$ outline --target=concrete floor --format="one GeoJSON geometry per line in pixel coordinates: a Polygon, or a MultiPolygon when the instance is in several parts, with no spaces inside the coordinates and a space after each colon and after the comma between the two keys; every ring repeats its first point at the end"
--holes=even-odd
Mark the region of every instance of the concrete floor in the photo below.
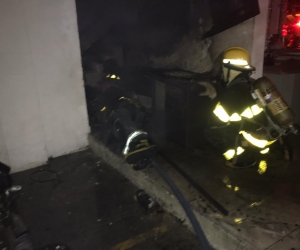
{"type": "MultiPolygon", "coordinates": [[[[300,185],[299,181],[300,171],[300,139],[292,137],[295,154],[294,162],[290,163],[286,162],[280,154],[270,154],[264,160],[268,163],[265,171],[257,167],[246,169],[232,169],[225,166],[224,159],[209,148],[203,150],[191,151],[184,150],[173,145],[169,145],[164,154],[169,158],[196,183],[200,184],[206,191],[228,210],[229,214],[225,216],[221,213],[199,192],[175,170],[170,164],[160,157],[157,158],[161,165],[169,174],[182,191],[196,213],[201,224],[211,244],[217,249],[239,250],[243,249],[268,250],[300,250],[300,185]]],[[[148,191],[163,204],[165,208],[179,218],[184,219],[184,215],[179,205],[170,195],[166,195],[168,189],[157,174],[151,167],[141,172],[130,171],[130,166],[124,163],[124,159],[115,154],[104,146],[96,136],[90,136],[90,142],[91,148],[108,162],[112,163],[120,172],[134,183],[148,191]]]]}
{"type": "Polygon", "coordinates": [[[199,248],[196,238],[175,218],[167,213],[147,215],[144,210],[133,198],[138,189],[114,169],[88,151],[73,154],[57,158],[51,161],[49,165],[42,167],[58,172],[62,182],[55,181],[40,183],[33,181],[31,177],[42,179],[48,178],[50,175],[42,174],[32,175],[38,168],[19,173],[13,175],[15,183],[23,186],[22,195],[18,201],[22,218],[29,227],[31,237],[36,248],[52,242],[66,243],[73,250],[99,250],[105,249],[116,250],[120,249],[124,250],[129,249],[135,250],[139,249],[158,250],[195,250],[199,248]]]}
{"type": "MultiPolygon", "coordinates": [[[[115,170],[102,161],[95,157],[88,151],[58,158],[50,162],[50,165],[45,167],[59,172],[62,182],[34,183],[29,177],[36,169],[20,173],[14,175],[15,182],[24,186],[23,194],[19,202],[22,216],[30,228],[32,238],[36,248],[51,242],[58,242],[67,243],[73,249],[113,249],[199,249],[196,240],[177,219],[166,213],[153,215],[146,215],[144,211],[133,198],[137,188],[115,170]]],[[[295,158],[292,163],[287,163],[278,155],[269,155],[266,159],[268,166],[264,173],[257,168],[238,170],[225,167],[223,160],[210,150],[204,151],[188,152],[182,149],[170,146],[164,153],[170,158],[196,182],[200,185],[228,210],[229,216],[222,215],[200,194],[165,162],[160,158],[159,160],[182,190],[187,199],[198,213],[204,217],[199,220],[212,244],[224,237],[224,233],[220,233],[218,228],[242,242],[247,242],[248,246],[244,248],[243,244],[239,244],[235,247],[225,247],[224,240],[219,241],[217,249],[235,249],[300,250],[300,186],[299,181],[300,145],[299,140],[294,140],[295,158]],[[214,224],[219,227],[210,227],[214,224]]],[[[156,194],[162,204],[177,216],[176,212],[178,205],[166,189],[160,177],[150,168],[141,172],[131,171],[130,167],[123,163],[124,159],[116,157],[108,150],[104,159],[109,162],[128,178],[135,183],[156,194]]],[[[107,150],[102,147],[101,152],[107,150]]]]}
{"type": "Polygon", "coordinates": [[[229,211],[229,215],[221,217],[221,221],[226,223],[229,229],[236,232],[237,237],[240,237],[248,241],[258,249],[279,250],[300,250],[300,244],[300,159],[299,138],[294,138],[293,143],[295,151],[295,160],[291,163],[285,162],[282,158],[280,154],[273,154],[269,155],[264,159],[267,163],[267,168],[265,172],[257,167],[241,170],[228,168],[224,164],[224,160],[211,151],[204,152],[200,151],[191,153],[178,148],[169,149],[167,155],[175,161],[177,165],[203,187],[229,211]]]}

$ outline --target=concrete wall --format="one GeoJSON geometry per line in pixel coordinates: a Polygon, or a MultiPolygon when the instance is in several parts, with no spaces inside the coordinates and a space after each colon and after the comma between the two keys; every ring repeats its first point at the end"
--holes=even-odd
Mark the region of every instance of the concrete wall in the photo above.
{"type": "Polygon", "coordinates": [[[231,46],[239,46],[243,47],[247,49],[251,55],[252,60],[252,64],[256,67],[256,71],[253,76],[255,78],[262,76],[263,68],[264,50],[266,37],[267,27],[268,12],[269,0],[259,0],[260,10],[261,13],[257,16],[248,20],[229,29],[216,35],[212,39],[213,41],[211,49],[212,58],[214,59],[223,51],[227,48],[231,46]]]}
{"type": "Polygon", "coordinates": [[[71,0],[1,0],[0,5],[0,99],[0,160],[12,166],[14,172],[37,166],[47,161],[48,157],[55,157],[78,149],[87,145],[87,135],[89,130],[82,76],[75,2],[71,0]]]}
{"type": "Polygon", "coordinates": [[[245,48],[249,51],[252,51],[253,41],[254,19],[255,18],[252,18],[248,20],[231,28],[220,33],[212,37],[212,42],[211,53],[212,59],[216,59],[222,51],[223,51],[227,48],[233,46],[240,46],[245,48]]]}
{"type": "Polygon", "coordinates": [[[273,35],[271,34],[276,34],[281,31],[280,24],[281,5],[282,0],[272,0],[270,8],[271,8],[270,19],[270,26],[268,32],[268,36],[273,35]]]}
{"type": "Polygon", "coordinates": [[[211,44],[210,40],[197,40],[190,37],[186,35],[178,45],[174,52],[168,56],[162,57],[150,57],[151,62],[151,66],[157,68],[179,68],[190,71],[200,73],[209,72],[212,68],[212,61],[209,52],[209,48],[211,44]]]}
{"type": "Polygon", "coordinates": [[[253,75],[253,78],[257,78],[262,77],[263,73],[264,54],[266,39],[268,23],[269,3],[270,0],[259,0],[260,10],[260,14],[254,18],[253,44],[251,53],[252,63],[256,68],[256,70],[253,75]]]}

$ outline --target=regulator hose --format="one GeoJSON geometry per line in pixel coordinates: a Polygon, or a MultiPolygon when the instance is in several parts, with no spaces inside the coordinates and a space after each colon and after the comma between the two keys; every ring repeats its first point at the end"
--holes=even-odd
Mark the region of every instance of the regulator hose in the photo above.
{"type": "Polygon", "coordinates": [[[155,160],[152,160],[153,165],[156,170],[169,186],[176,197],[180,203],[189,219],[193,227],[199,242],[203,250],[211,250],[211,248],[207,239],[201,227],[192,210],[190,206],[179,189],[170,177],[163,169],[155,160]]]}

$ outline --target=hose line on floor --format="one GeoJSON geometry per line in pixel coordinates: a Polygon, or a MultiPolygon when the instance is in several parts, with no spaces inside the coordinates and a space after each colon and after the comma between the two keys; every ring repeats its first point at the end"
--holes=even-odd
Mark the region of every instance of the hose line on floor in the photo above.
{"type": "Polygon", "coordinates": [[[153,165],[156,170],[169,186],[174,194],[177,198],[183,208],[191,223],[193,227],[197,237],[202,247],[202,250],[210,250],[211,248],[207,239],[201,227],[192,210],[190,206],[179,189],[170,177],[163,169],[155,160],[152,160],[153,165]]]}

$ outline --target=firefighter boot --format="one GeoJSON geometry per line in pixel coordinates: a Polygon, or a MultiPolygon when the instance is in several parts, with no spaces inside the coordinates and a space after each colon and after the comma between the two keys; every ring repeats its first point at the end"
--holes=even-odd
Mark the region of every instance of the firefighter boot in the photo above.
{"type": "Polygon", "coordinates": [[[257,160],[254,153],[250,151],[247,151],[230,160],[227,160],[225,163],[226,166],[233,168],[241,169],[245,168],[254,167],[256,164],[257,166],[257,160]]]}
{"type": "Polygon", "coordinates": [[[132,164],[135,170],[140,170],[145,168],[150,165],[151,160],[156,154],[157,150],[156,145],[150,144],[149,142],[149,138],[147,133],[142,131],[134,131],[128,138],[125,147],[123,151],[123,155],[124,155],[127,163],[132,164]]]}

